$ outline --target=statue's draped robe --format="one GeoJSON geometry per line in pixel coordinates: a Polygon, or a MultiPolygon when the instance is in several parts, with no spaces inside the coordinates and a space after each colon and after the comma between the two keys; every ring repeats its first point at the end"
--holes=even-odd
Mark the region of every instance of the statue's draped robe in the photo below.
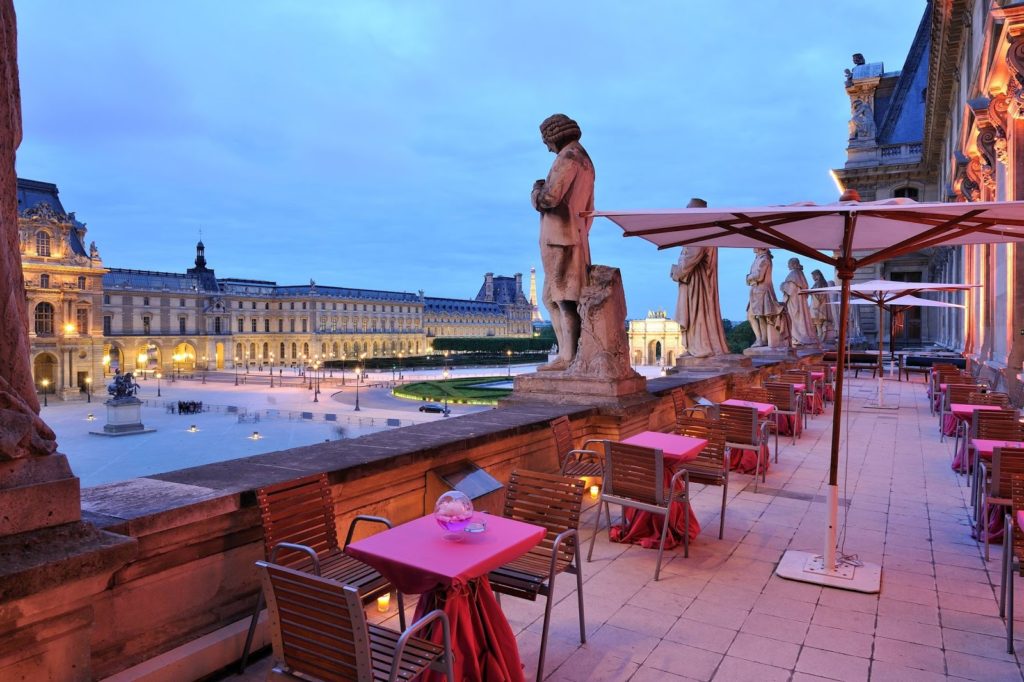
{"type": "Polygon", "coordinates": [[[696,357],[705,357],[729,354],[721,319],[717,275],[717,249],[713,247],[684,247],[681,252],[678,264],[672,267],[671,277],[679,283],[676,313],[676,320],[683,329],[683,336],[687,354],[696,357]]]}
{"type": "Polygon", "coordinates": [[[781,285],[785,301],[785,307],[791,322],[791,336],[793,345],[818,345],[818,340],[811,317],[809,305],[806,296],[801,295],[801,292],[809,288],[806,278],[801,268],[793,268],[781,285]]]}
{"type": "MultiPolygon", "coordinates": [[[[827,294],[813,294],[809,296],[809,306],[812,321],[816,328],[820,328],[819,339],[822,341],[831,341],[835,333],[835,322],[832,309],[832,305],[827,294]]],[[[822,286],[828,286],[823,283],[822,286]]]]}

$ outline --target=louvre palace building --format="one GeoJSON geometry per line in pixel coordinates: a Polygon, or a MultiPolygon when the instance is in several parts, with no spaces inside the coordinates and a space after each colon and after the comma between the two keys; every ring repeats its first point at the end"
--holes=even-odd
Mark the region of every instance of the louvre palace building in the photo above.
{"type": "Polygon", "coordinates": [[[34,381],[41,392],[66,399],[85,398],[86,391],[100,392],[117,369],[148,375],[245,368],[263,370],[299,367],[332,360],[406,357],[430,353],[432,339],[440,337],[531,337],[533,308],[523,293],[521,273],[508,278],[487,273],[475,299],[437,298],[418,293],[350,288],[320,284],[282,285],[269,281],[217,277],[207,263],[203,242],[197,243],[194,266],[182,272],[159,272],[106,267],[94,242],[86,244],[86,226],[61,205],[56,184],[18,179],[20,251],[26,290],[34,381]]]}

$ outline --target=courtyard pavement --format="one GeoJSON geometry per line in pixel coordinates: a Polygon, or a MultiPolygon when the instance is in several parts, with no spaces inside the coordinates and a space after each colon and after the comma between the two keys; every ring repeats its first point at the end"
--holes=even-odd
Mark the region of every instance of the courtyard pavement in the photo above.
{"type": "MultiPolygon", "coordinates": [[[[754,492],[749,475],[732,477],[724,540],[716,539],[721,488],[696,490],[693,505],[703,529],[684,559],[681,548],[668,553],[660,581],[653,581],[655,550],[609,543],[605,529],[598,535],[593,562],[584,563],[587,643],[580,645],[572,576],[563,577],[556,591],[546,669],[546,680],[660,682],[683,680],[1022,680],[1020,659],[1005,653],[1004,624],[998,617],[999,547],[987,563],[970,534],[965,480],[950,470],[952,442],[939,443],[936,419],[929,414],[923,383],[888,383],[888,400],[899,400],[899,410],[881,411],[862,408],[876,386],[871,380],[848,381],[853,405],[843,423],[851,437],[841,459],[841,499],[849,501],[845,518],[845,551],[883,566],[881,594],[867,595],[783,580],[772,574],[785,549],[821,550],[832,409],[814,419],[796,446],[783,439],[778,465],[772,464],[767,483],[754,492]]],[[[543,615],[543,600],[533,603],[506,597],[501,604],[517,637],[528,680],[535,670],[543,615]]],[[[263,679],[271,663],[267,658],[250,668],[244,679],[263,679]]],[[[592,504],[585,517],[583,537],[590,540],[595,510],[592,504]]],[[[1018,614],[1024,615],[1024,590],[1019,590],[1018,614]]],[[[398,627],[393,611],[388,623],[398,627]]]]}

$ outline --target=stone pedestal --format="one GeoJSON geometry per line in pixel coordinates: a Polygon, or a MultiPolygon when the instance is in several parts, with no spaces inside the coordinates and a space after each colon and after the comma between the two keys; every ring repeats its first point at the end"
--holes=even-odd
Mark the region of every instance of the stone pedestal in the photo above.
{"type": "Polygon", "coordinates": [[[156,429],[146,429],[141,420],[141,409],[142,401],[134,397],[112,399],[107,401],[107,422],[104,426],[102,431],[91,431],[90,433],[97,435],[116,436],[133,435],[152,432],[156,429]]]}
{"type": "Polygon", "coordinates": [[[775,362],[789,360],[796,360],[797,354],[792,348],[786,347],[776,348],[763,346],[761,347],[751,347],[744,350],[743,354],[752,360],[763,361],[771,361],[775,362]]]}
{"type": "Polygon", "coordinates": [[[750,357],[740,354],[726,354],[699,358],[691,356],[683,356],[678,358],[675,366],[678,371],[719,373],[726,370],[752,367],[752,361],[750,357]]]}
{"type": "Polygon", "coordinates": [[[515,402],[533,400],[558,404],[572,405],[581,404],[600,406],[618,406],[640,399],[646,399],[649,395],[646,390],[646,379],[639,375],[623,379],[605,379],[579,376],[564,372],[540,372],[516,376],[514,380],[514,392],[508,400],[515,402]]]}

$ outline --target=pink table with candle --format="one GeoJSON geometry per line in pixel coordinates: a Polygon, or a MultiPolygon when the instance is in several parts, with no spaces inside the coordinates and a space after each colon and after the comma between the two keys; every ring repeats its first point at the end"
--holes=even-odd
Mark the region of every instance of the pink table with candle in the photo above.
{"type": "MultiPolygon", "coordinates": [[[[496,516],[476,514],[474,520],[486,520],[486,531],[482,533],[463,533],[459,542],[451,540],[432,516],[423,517],[349,544],[345,551],[376,569],[404,593],[422,594],[416,610],[416,619],[436,608],[442,608],[450,620],[456,679],[461,680],[524,680],[516,639],[495,598],[487,579],[489,572],[522,555],[540,542],[547,531],[542,527],[496,516]]],[[[442,680],[444,675],[429,673],[425,680],[442,680]]],[[[433,632],[433,640],[440,643],[440,632],[433,632]]]]}
{"type": "MultiPolygon", "coordinates": [[[[1003,507],[999,505],[986,505],[982,499],[979,503],[982,510],[982,533],[987,533],[989,543],[996,544],[1002,541],[1004,529],[1003,507]]],[[[1008,441],[984,439],[972,439],[971,444],[980,459],[991,461],[995,448],[1024,448],[1024,441],[1008,441]]],[[[979,490],[984,488],[979,484],[979,490]]]]}
{"type": "MultiPolygon", "coordinates": [[[[946,417],[954,422],[952,433],[947,430],[946,435],[954,435],[957,423],[965,423],[970,421],[974,411],[983,410],[998,410],[1003,408],[993,405],[981,405],[950,403],[950,412],[946,417]]],[[[967,438],[963,438],[960,443],[955,454],[951,467],[954,471],[963,472],[966,468],[972,465],[966,445],[967,438]]]]}
{"type": "MultiPolygon", "coordinates": [[[[757,459],[758,453],[752,450],[745,450],[731,449],[730,456],[730,468],[746,474],[751,474],[757,471],[757,459]]],[[[741,407],[753,408],[757,410],[759,420],[763,421],[777,410],[774,404],[734,399],[728,399],[719,404],[741,407]]],[[[766,472],[770,460],[767,443],[762,446],[761,459],[766,472]]],[[[788,421],[784,423],[786,428],[794,428],[788,421]]],[[[780,423],[778,421],[775,426],[779,427],[780,423]]]]}
{"type": "Polygon", "coordinates": [[[769,403],[763,403],[752,401],[733,399],[728,399],[721,402],[724,405],[728,405],[746,407],[751,407],[757,409],[759,418],[764,418],[770,416],[776,409],[774,405],[769,403]]]}
{"type": "MultiPolygon", "coordinates": [[[[627,444],[662,450],[666,466],[664,484],[668,485],[676,466],[696,458],[707,444],[707,440],[668,433],[646,431],[622,440],[627,444]]],[[[624,512],[624,525],[611,528],[611,541],[638,544],[646,548],[658,547],[661,535],[661,518],[648,512],[626,508],[624,512]]],[[[686,510],[681,502],[673,502],[670,509],[669,528],[665,543],[666,548],[673,548],[682,542],[684,532],[688,532],[691,541],[699,535],[700,527],[691,507],[689,511],[689,527],[685,529],[686,510]]]]}

